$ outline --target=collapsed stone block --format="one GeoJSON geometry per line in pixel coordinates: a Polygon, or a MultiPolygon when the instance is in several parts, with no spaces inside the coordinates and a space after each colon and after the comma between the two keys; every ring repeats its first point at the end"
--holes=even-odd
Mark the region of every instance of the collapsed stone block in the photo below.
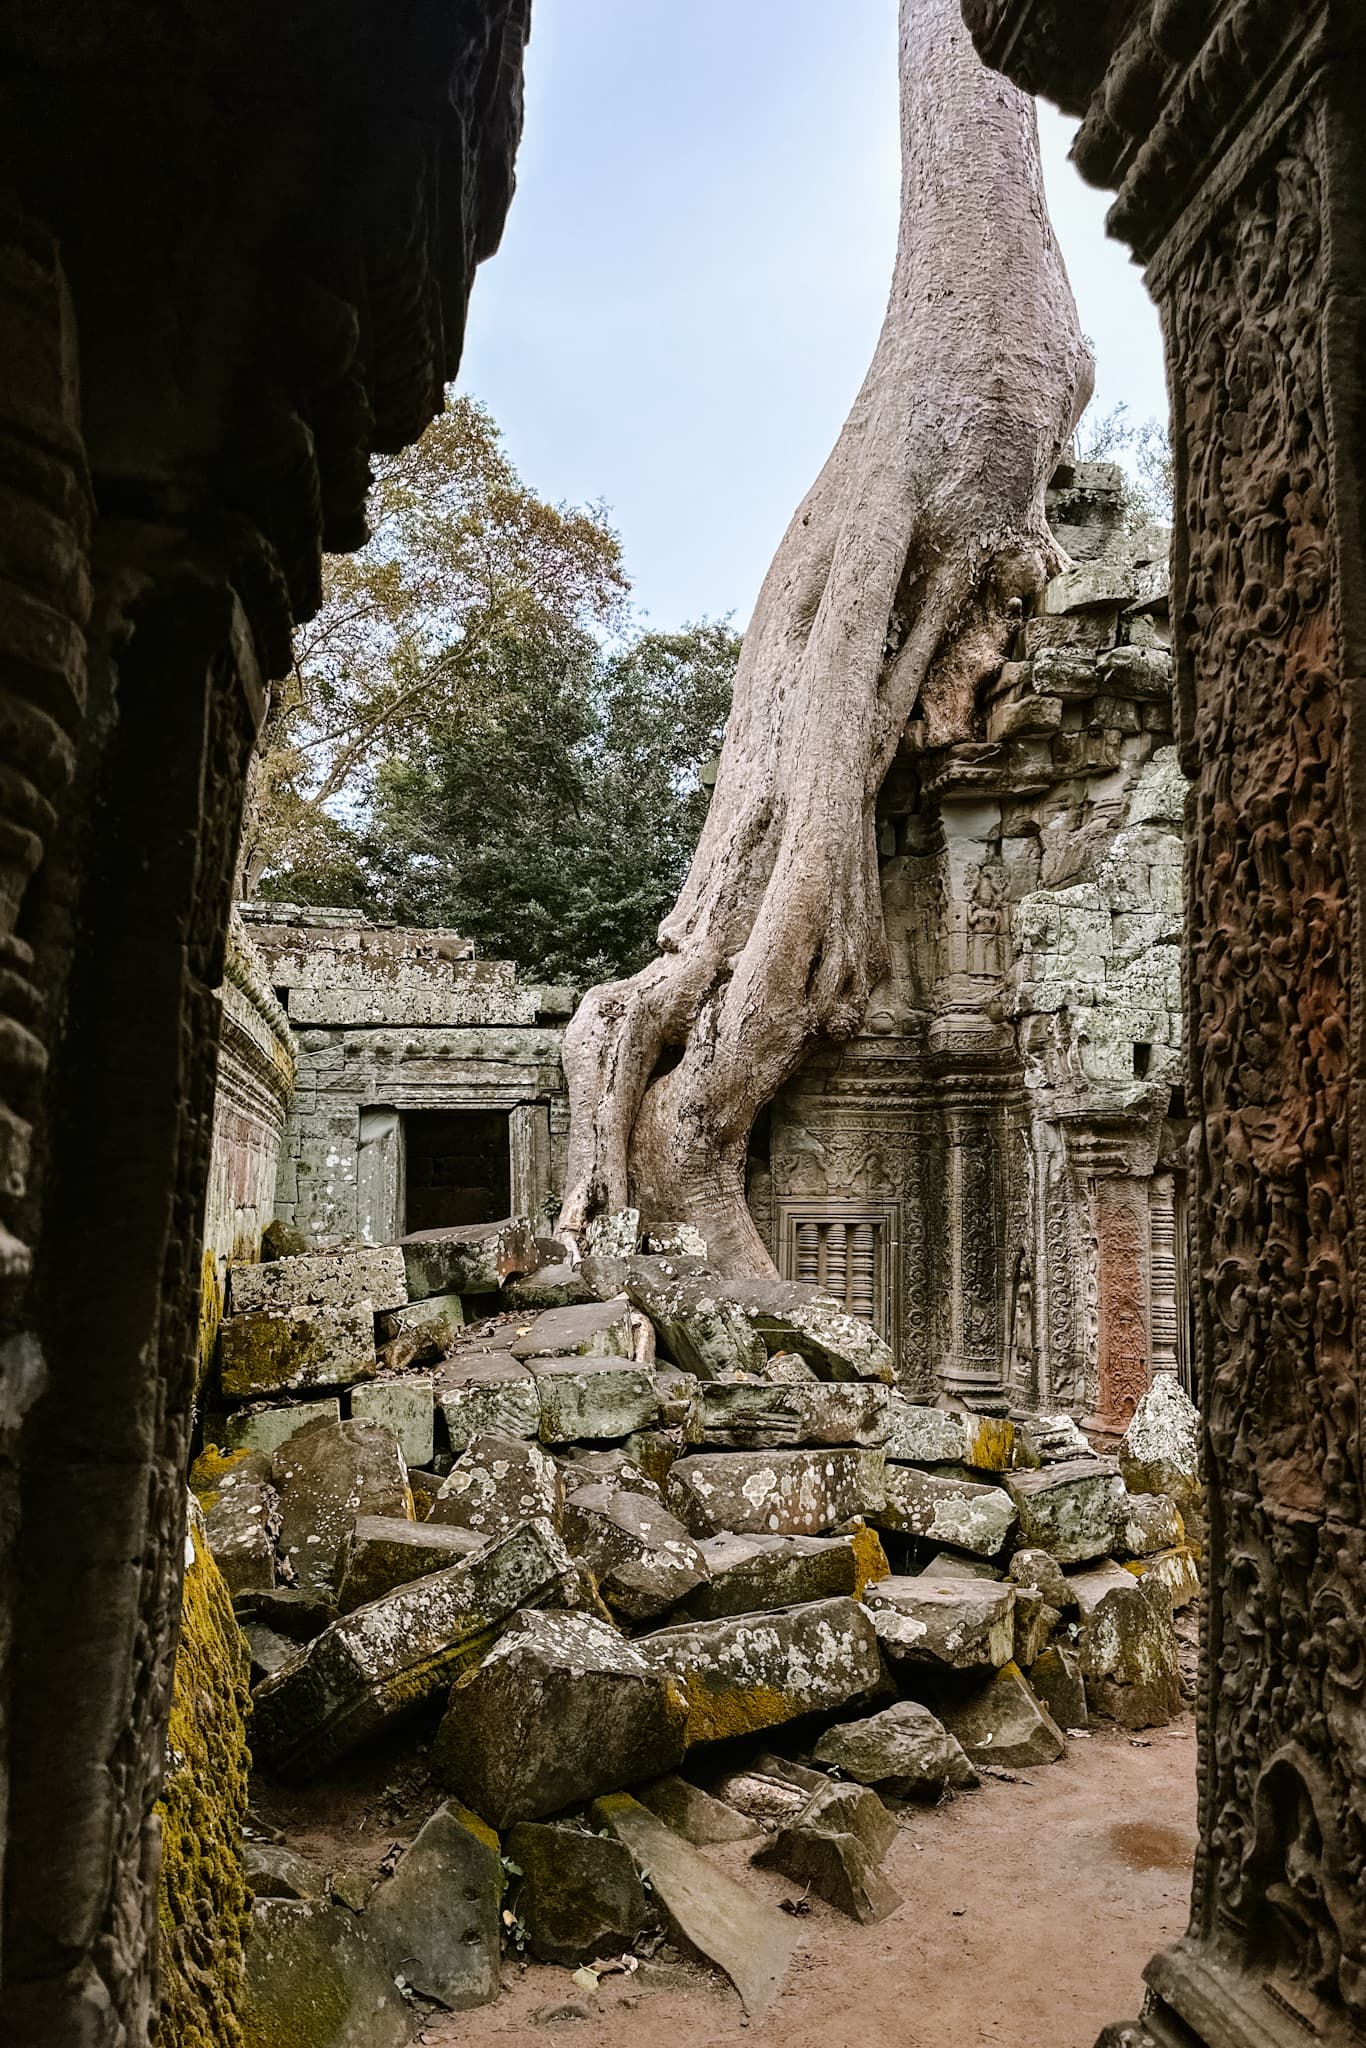
{"type": "Polygon", "coordinates": [[[331,1624],[308,1645],[304,1655],[256,1689],[252,1733],[253,1752],[281,1776],[312,1776],[390,1720],[438,1692],[488,1647],[495,1629],[512,1613],[543,1596],[571,1571],[571,1560],[551,1525],[530,1520],[452,1566],[402,1586],[331,1624]]]}
{"type": "Polygon", "coordinates": [[[442,1482],[427,1522],[467,1528],[484,1537],[501,1534],[528,1520],[541,1519],[559,1526],[563,1504],[562,1481],[553,1460],[539,1445],[517,1438],[487,1434],[476,1437],[442,1482]]]}
{"type": "Polygon", "coordinates": [[[432,1751],[432,1767],[440,1779],[498,1828],[555,1813],[607,1790],[661,1775],[682,1759],[687,1711],[680,1685],[662,1664],[648,1660],[640,1647],[591,1615],[524,1612],[519,1615],[479,1665],[455,1685],[432,1751]]]}
{"type": "Polygon", "coordinates": [[[349,1308],[368,1302],[372,1312],[396,1310],[408,1301],[403,1255],[397,1246],[364,1246],[345,1250],[288,1257],[259,1264],[234,1266],[228,1273],[227,1306],[231,1317],[259,1310],[283,1311],[314,1306],[349,1308]]]}
{"type": "Polygon", "coordinates": [[[1200,1415],[1174,1372],[1159,1372],[1140,1400],[1119,1448],[1119,1466],[1129,1491],[1134,1494],[1162,1494],[1171,1498],[1195,1529],[1199,1527],[1203,1501],[1200,1473],[1200,1415]]]}
{"type": "Polygon", "coordinates": [[[1128,1504],[1124,1483],[1113,1463],[1097,1457],[1079,1458],[1009,1475],[1004,1482],[1019,1513],[1021,1539],[1026,1545],[1044,1549],[1061,1565],[1081,1563],[1108,1555],[1122,1539],[1128,1504]]]}
{"type": "Polygon", "coordinates": [[[602,1485],[614,1492],[620,1491],[638,1493],[662,1505],[662,1490],[624,1446],[602,1449],[589,1449],[572,1445],[559,1461],[566,1496],[582,1487],[602,1485]]]}
{"type": "Polygon", "coordinates": [[[458,1294],[450,1293],[413,1302],[377,1316],[377,1333],[385,1344],[400,1337],[432,1332],[439,1340],[444,1351],[458,1340],[465,1321],[462,1302],[458,1294]]]}
{"type": "Polygon", "coordinates": [[[713,1382],[700,1389],[700,1407],[704,1442],[746,1449],[770,1447],[877,1445],[885,1440],[890,1426],[887,1389],[873,1382],[825,1382],[811,1379],[800,1382],[713,1382]]]}
{"type": "Polygon", "coordinates": [[[346,1614],[376,1599],[394,1588],[462,1561],[486,1539],[470,1530],[405,1520],[397,1517],[357,1515],[352,1529],[343,1542],[337,1562],[338,1608],[346,1614]]]}
{"type": "Polygon", "coordinates": [[[261,1897],[251,1907],[241,2019],[245,2048],[274,2048],[286,2042],[296,2048],[405,2048],[412,2035],[412,2015],[395,1984],[367,1921],[338,1903],[261,1897]]]}
{"type": "Polygon", "coordinates": [[[553,1309],[536,1316],[525,1333],[515,1336],[509,1346],[510,1356],[524,1362],[536,1359],[563,1359],[581,1356],[634,1359],[634,1346],[629,1307],[624,1295],[607,1302],[553,1309]]]}
{"type": "Polygon", "coordinates": [[[477,1361],[459,1361],[444,1371],[436,1388],[436,1401],[444,1419],[452,1450],[460,1455],[481,1435],[535,1438],[540,1428],[540,1400],[534,1378],[524,1367],[507,1359],[488,1358],[477,1361]]]}
{"type": "Polygon", "coordinates": [[[521,1822],[510,1831],[506,1844],[507,1856],[520,1872],[512,1897],[512,1908],[526,1930],[530,1951],[538,1960],[570,1968],[629,1949],[653,1917],[632,1857],[621,1842],[571,1825],[521,1822]]]}
{"type": "Polygon", "coordinates": [[[534,1271],[542,1262],[530,1224],[525,1219],[510,1219],[494,1223],[445,1227],[413,1233],[401,1242],[409,1298],[414,1301],[450,1294],[464,1296],[496,1293],[508,1280],[534,1271]]]}
{"type": "Polygon", "coordinates": [[[1011,1585],[926,1575],[912,1577],[892,1575],[869,1587],[862,1596],[885,1654],[893,1665],[936,1666],[957,1670],[1002,1668],[1011,1658],[1014,1645],[1013,1615],[1015,1594],[1011,1585]]]}
{"type": "Polygon", "coordinates": [[[1179,1713],[1181,1704],[1177,1647],[1172,1621],[1170,1596],[1162,1582],[1151,1578],[1138,1579],[1119,1565],[1108,1565],[1100,1570],[1072,1575],[1071,1583],[1079,1603],[1081,1619],[1077,1645],[1091,1713],[1112,1718],[1130,1730],[1165,1725],[1179,1713]]]}
{"type": "Polygon", "coordinates": [[[672,1773],[637,1789],[637,1798],[685,1841],[702,1846],[749,1838],[756,1832],[754,1824],[741,1812],[678,1775],[672,1773]]]}
{"type": "Polygon", "coordinates": [[[708,1577],[686,1600],[687,1613],[699,1621],[856,1594],[858,1587],[858,1561],[853,1543],[849,1538],[751,1535],[723,1535],[700,1540],[699,1548],[708,1577]]]}
{"type": "Polygon", "coordinates": [[[354,1306],[259,1310],[225,1319],[219,1327],[220,1380],[225,1396],[244,1399],[321,1387],[345,1387],[376,1373],[373,1310],[367,1301],[354,1306]]]}
{"type": "Polygon", "coordinates": [[[503,1876],[499,1837],[477,1815],[450,1801],[430,1815],[394,1870],[371,1894],[366,1915],[392,1975],[401,1977],[414,1992],[451,2010],[467,2010],[493,2001],[499,1993],[503,1876]]]}
{"type": "Polygon", "coordinates": [[[1165,1496],[1154,1494],[1129,1495],[1126,1504],[1126,1515],[1117,1550],[1124,1556],[1140,1559],[1180,1546],[1184,1541],[1184,1524],[1176,1505],[1165,1496]]]}
{"type": "Polygon", "coordinates": [[[651,1664],[676,1676],[686,1701],[686,1745],[755,1733],[812,1712],[831,1711],[864,1694],[881,1681],[882,1667],[874,1625],[863,1607],[852,1599],[836,1598],[762,1614],[737,1616],[669,1628],[639,1640],[638,1648],[651,1664]]]}
{"type": "Polygon", "coordinates": [[[425,1374],[392,1381],[374,1381],[354,1389],[350,1404],[353,1419],[377,1422],[389,1429],[397,1439],[409,1466],[425,1466],[434,1454],[434,1407],[432,1378],[425,1374]]]}
{"type": "Polygon", "coordinates": [[[645,1622],[666,1613],[707,1581],[707,1567],[699,1548],[659,1498],[597,1484],[575,1489],[565,1500],[563,1531],[569,1551],[588,1565],[609,1608],[630,1622],[645,1622]]]}
{"type": "Polygon", "coordinates": [[[880,1506],[883,1465],[878,1451],[800,1450],[703,1454],[681,1458],[670,1470],[666,1495],[669,1504],[694,1535],[737,1534],[813,1535],[880,1506]]]}
{"type": "Polygon", "coordinates": [[[962,1464],[981,1470],[1002,1471],[1010,1468],[1016,1428],[1008,1419],[950,1412],[913,1402],[902,1390],[893,1387],[888,1394],[888,1434],[883,1447],[889,1461],[923,1464],[962,1464]]]}
{"type": "Polygon", "coordinates": [[[648,1317],[676,1364],[706,1381],[729,1369],[756,1372],[767,1356],[767,1347],[738,1304],[728,1298],[725,1283],[711,1269],[690,1260],[636,1257],[629,1262],[626,1292],[631,1305],[648,1317]]]}
{"type": "Polygon", "coordinates": [[[1029,1684],[1061,1731],[1086,1730],[1089,1724],[1084,1677],[1079,1656],[1073,1648],[1054,1642],[1041,1653],[1029,1670],[1029,1684]]]}
{"type": "Polygon", "coordinates": [[[1010,1560],[1009,1577],[1017,1587],[1036,1590],[1047,1603],[1063,1614],[1075,1609],[1076,1598],[1070,1587],[1070,1582],[1058,1563],[1046,1550],[1025,1546],[1015,1551],[1010,1560]]]}
{"type": "MultiPolygon", "coordinates": [[[[897,1910],[903,1901],[880,1866],[885,1849],[878,1851],[848,1825],[856,1818],[854,1799],[880,1805],[873,1794],[852,1786],[831,1788],[832,1798],[817,1793],[799,1816],[750,1858],[757,1867],[772,1868],[808,1887],[840,1911],[866,1925],[878,1923],[897,1910]]],[[[896,1825],[886,1816],[894,1838],[896,1825]]]]}
{"type": "Polygon", "coordinates": [[[229,1451],[248,1450],[272,1454],[292,1436],[315,1421],[337,1422],[341,1419],[339,1396],[331,1395],[316,1400],[295,1402],[245,1409],[227,1417],[224,1426],[224,1440],[229,1451]]]}
{"type": "Polygon", "coordinates": [[[1007,1662],[972,1698],[947,1705],[942,1718],[947,1730],[957,1738],[972,1765],[1016,1770],[1057,1761],[1066,1751],[1065,1739],[1046,1709],[1036,1697],[1016,1665],[1007,1662]]]}
{"type": "Polygon", "coordinates": [[[205,1517],[204,1531],[209,1550],[232,1594],[273,1588],[275,1572],[275,1516],[278,1500],[271,1481],[271,1463],[262,1453],[243,1450],[224,1457],[211,1448],[202,1453],[191,1471],[190,1484],[205,1517]]]}
{"type": "Polygon", "coordinates": [[[536,1311],[584,1305],[597,1298],[583,1277],[579,1267],[566,1261],[543,1265],[534,1272],[508,1282],[503,1291],[506,1299],[514,1308],[536,1311]]]}
{"type": "Polygon", "coordinates": [[[1017,1512],[1011,1496],[1001,1487],[925,1471],[910,1465],[887,1463],[885,1506],[873,1518],[882,1528],[953,1546],[985,1558],[994,1558],[1003,1550],[1015,1527],[1017,1512]]]}
{"type": "Polygon", "coordinates": [[[327,1889],[323,1871],[283,1843],[270,1843],[244,1838],[242,1845],[243,1870],[250,1892],[259,1898],[306,1900],[323,1897],[327,1889]]]}
{"type": "Polygon", "coordinates": [[[651,1370],[620,1359],[567,1358],[536,1358],[529,1361],[539,1399],[539,1434],[544,1443],[621,1439],[654,1423],[659,1417],[659,1401],[651,1370]]]}
{"type": "Polygon", "coordinates": [[[807,1285],[775,1278],[751,1279],[734,1286],[734,1298],[754,1329],[763,1337],[766,1350],[795,1352],[810,1363],[821,1378],[832,1380],[865,1379],[892,1386],[895,1377],[892,1351],[870,1323],[847,1312],[835,1298],[807,1285]]]}
{"type": "Polygon", "coordinates": [[[1127,1567],[1140,1580],[1151,1579],[1164,1587],[1175,1611],[1199,1598],[1200,1588],[1199,1568],[1193,1548],[1187,1544],[1180,1544],[1136,1561],[1127,1567]]]}
{"type": "Polygon", "coordinates": [[[280,1547],[300,1587],[329,1594],[334,1591],[337,1557],[357,1515],[381,1515],[411,1519],[412,1507],[404,1459],[394,1436],[380,1424],[360,1420],[337,1423],[319,1422],[290,1438],[275,1455],[272,1466],[274,1482],[280,1494],[280,1547]]]}
{"type": "Polygon", "coordinates": [[[815,1759],[859,1784],[878,1786],[889,1796],[907,1798],[934,1798],[946,1789],[971,1789],[981,1781],[959,1742],[926,1707],[914,1701],[902,1701],[865,1719],[835,1725],[821,1737],[813,1752],[815,1759]]]}
{"type": "Polygon", "coordinates": [[[1017,1586],[1015,1590],[1014,1629],[1014,1661],[1024,1670],[1029,1670],[1046,1646],[1061,1620],[1061,1612],[1047,1602],[1036,1588],[1017,1586]]]}

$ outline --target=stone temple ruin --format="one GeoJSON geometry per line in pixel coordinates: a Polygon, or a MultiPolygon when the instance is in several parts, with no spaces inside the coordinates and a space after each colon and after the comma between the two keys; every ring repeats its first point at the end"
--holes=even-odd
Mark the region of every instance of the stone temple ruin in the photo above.
{"type": "MultiPolygon", "coordinates": [[[[4,1776],[0,2028],[6,2040],[116,2048],[149,2040],[159,2004],[178,2043],[232,2042],[242,1995],[245,1660],[225,1587],[184,1494],[200,1373],[218,1312],[202,1248],[214,1113],[244,1141],[216,1167],[211,1256],[250,1249],[265,1213],[271,1151],[247,1140],[283,1120],[297,1046],[268,978],[226,956],[244,777],[271,680],[289,671],[291,628],[317,604],[321,552],[361,543],[369,454],[416,438],[457,368],[468,291],[506,216],[520,119],[526,0],[350,10],[170,8],[155,38],[120,0],[75,0],[59,12],[11,8],[0,22],[0,516],[6,541],[0,639],[0,1722],[4,1776]],[[238,1034],[245,1072],[234,1104],[219,1069],[219,1034],[238,1034]]],[[[1113,199],[1110,228],[1138,257],[1164,321],[1177,482],[1171,608],[1177,749],[1189,782],[1182,949],[1189,1242],[1206,1526],[1199,1699],[1199,1845],[1188,1930],[1155,1957],[1104,2048],[1345,2048],[1366,2029],[1363,1458],[1359,1322],[1362,601],[1363,18],[1352,0],[963,0],[982,57],[1080,122],[1074,159],[1113,199]]],[[[1146,1239],[1135,1186],[1176,1159],[1162,1130],[1116,1174],[1101,1120],[1075,1153],[1095,1165],[1097,1275],[1147,1272],[1150,1343],[1181,1361],[1182,1331],[1165,1323],[1165,1195],[1149,1186],[1146,1239]]],[[[1016,1230],[1000,1246],[967,1236],[970,1261],[997,1256],[995,1331],[970,1330],[940,1355],[1009,1388],[1030,1382],[1056,1332],[1038,1259],[1015,1285],[1016,1230]]],[[[975,1130],[1013,1090],[1026,1222],[1041,1193],[1027,1167],[1074,1132],[1061,1089],[1024,1143],[1048,1021],[954,1084],[950,1130],[975,1130]]],[[[492,1669],[558,1655],[599,1613],[525,1605],[547,1556],[532,1539],[459,1607],[485,1616],[512,1592],[530,1615],[492,1669]]],[[[828,1181],[829,1146],[784,1181],[780,1103],[768,1149],[774,1231],[789,1200],[883,1201],[857,1161],[828,1181]]],[[[489,1836],[448,1813],[394,1871],[396,1913],[443,1834],[489,1864],[489,1836]]],[[[1162,1070],[1158,1030],[1133,1030],[1107,1078],[1130,1089],[1162,1070]]],[[[373,1688],[343,1626],[312,1610],[336,1672],[373,1688]]],[[[946,1142],[945,1210],[965,1184],[972,1225],[977,1152],[946,1142]]],[[[1005,809],[965,835],[1005,868],[1015,860],[1005,809]]],[[[359,1971],[376,1950],[332,1914],[318,1916],[359,1971]]],[[[612,1792],[601,1825],[641,1841],[642,1818],[612,1792]]],[[[986,887],[984,934],[1019,924],[986,887]]],[[[886,857],[931,858],[898,823],[886,857]]],[[[1059,713],[1048,775],[1063,768],[1069,699],[1059,713]]],[[[1056,1049],[1058,1075],[1085,1065],[1080,1038],[1056,1049]]],[[[968,1483],[1020,1491],[1019,1464],[968,1483]]],[[[1143,1303],[1129,1283],[1114,1294],[1132,1331],[1143,1303]]],[[[386,1425],[319,1419],[349,1441],[386,1425]]],[[[970,925],[952,974],[978,972],[970,925]]],[[[1097,1336],[1094,1407],[1108,1399],[1097,1336]]]]}

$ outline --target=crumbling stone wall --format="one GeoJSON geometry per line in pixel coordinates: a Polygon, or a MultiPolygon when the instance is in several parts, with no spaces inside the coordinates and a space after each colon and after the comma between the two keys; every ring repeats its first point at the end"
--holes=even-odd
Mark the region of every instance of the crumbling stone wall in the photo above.
{"type": "Polygon", "coordinates": [[[879,806],[890,967],[851,1046],[814,1062],[774,1106],[767,1148],[755,1162],[751,1198],[781,1270],[791,1278],[819,1278],[879,1322],[895,1346],[902,1383],[927,1396],[942,1388],[979,1403],[1066,1409],[1120,1431],[1156,1368],[1185,1360],[1176,1254],[1183,1199],[1179,938],[1184,782],[1173,745],[1164,530],[1129,530],[1117,467],[1070,464],[1055,481],[1049,509],[1074,566],[1050,585],[1039,615],[1021,621],[1014,657],[984,694],[971,739],[936,747],[914,719],[879,806]]]}

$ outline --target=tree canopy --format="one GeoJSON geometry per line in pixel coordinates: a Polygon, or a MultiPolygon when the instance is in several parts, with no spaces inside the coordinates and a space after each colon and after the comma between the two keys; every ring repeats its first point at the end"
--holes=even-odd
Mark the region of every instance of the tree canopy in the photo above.
{"type": "Polygon", "coordinates": [[[705,622],[673,632],[645,631],[631,618],[620,544],[602,508],[548,505],[517,477],[486,409],[459,398],[411,450],[381,459],[372,506],[374,537],[358,555],[329,562],[323,608],[297,638],[295,668],[272,710],[258,764],[245,867],[247,889],[278,899],[346,904],[419,924],[451,924],[532,974],[577,982],[633,971],[653,950],[655,927],[679,889],[707,807],[700,772],[720,747],[740,641],[724,623],[705,622]]]}

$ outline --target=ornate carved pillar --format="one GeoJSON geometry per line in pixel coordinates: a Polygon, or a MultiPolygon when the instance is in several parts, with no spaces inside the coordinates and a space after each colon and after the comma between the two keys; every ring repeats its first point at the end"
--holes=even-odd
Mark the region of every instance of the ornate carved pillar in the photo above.
{"type": "Polygon", "coordinates": [[[1356,0],[1014,0],[966,0],[965,12],[986,58],[1085,117],[1074,152],[1085,175],[1119,190],[1110,225],[1142,258],[1163,318],[1173,402],[1177,495],[1173,593],[1182,751],[1196,785],[1188,815],[1186,1006],[1191,1107],[1197,1118],[1194,1252],[1210,1537],[1200,1742],[1200,1849],[1188,1936],[1150,1965],[1144,2021],[1107,2033],[1109,2043],[1264,2048],[1366,2038],[1366,1495],[1358,1321],[1365,1058],[1359,978],[1366,834],[1366,595],[1361,486],[1366,469],[1366,14],[1356,0]]]}
{"type": "Polygon", "coordinates": [[[1176,1231],[1177,1227],[1175,1178],[1170,1172],[1159,1172],[1149,1182],[1150,1282],[1150,1362],[1152,1374],[1179,1371],[1176,1231]]]}

